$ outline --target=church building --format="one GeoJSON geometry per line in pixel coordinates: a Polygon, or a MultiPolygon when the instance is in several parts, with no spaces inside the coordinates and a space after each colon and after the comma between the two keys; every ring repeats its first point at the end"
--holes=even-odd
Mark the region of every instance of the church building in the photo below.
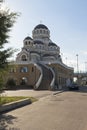
{"type": "Polygon", "coordinates": [[[50,31],[47,26],[43,25],[44,24],[39,24],[33,29],[32,33],[32,37],[26,36],[23,41],[23,46],[20,52],[19,54],[18,52],[16,59],[13,64],[12,63],[10,68],[9,75],[9,79],[13,79],[16,83],[17,86],[31,87],[36,90],[50,90],[61,89],[71,83],[73,79],[73,68],[68,66],[63,63],[60,53],[60,47],[50,39],[50,31]]]}

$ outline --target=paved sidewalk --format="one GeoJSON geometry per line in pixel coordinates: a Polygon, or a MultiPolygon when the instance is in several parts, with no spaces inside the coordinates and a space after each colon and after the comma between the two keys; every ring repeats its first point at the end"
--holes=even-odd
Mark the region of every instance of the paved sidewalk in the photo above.
{"type": "Polygon", "coordinates": [[[48,91],[46,90],[42,91],[28,90],[13,90],[15,91],[12,90],[10,91],[5,91],[3,94],[3,95],[8,96],[28,96],[38,98],[38,99],[49,95],[55,94],[59,92],[62,92],[60,91],[48,91]]]}

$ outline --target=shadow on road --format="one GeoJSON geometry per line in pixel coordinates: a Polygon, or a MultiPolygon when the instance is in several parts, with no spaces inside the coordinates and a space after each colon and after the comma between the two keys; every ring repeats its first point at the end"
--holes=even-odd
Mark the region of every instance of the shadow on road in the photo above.
{"type": "Polygon", "coordinates": [[[12,125],[15,118],[16,120],[17,118],[11,115],[3,114],[4,115],[0,115],[0,130],[20,130],[18,128],[10,127],[8,127],[8,125],[12,125]]]}

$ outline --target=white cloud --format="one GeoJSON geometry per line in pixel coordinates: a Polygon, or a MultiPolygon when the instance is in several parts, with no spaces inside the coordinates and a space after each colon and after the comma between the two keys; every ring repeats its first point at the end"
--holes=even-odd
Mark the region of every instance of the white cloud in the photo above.
{"type": "Polygon", "coordinates": [[[80,52],[84,55],[87,55],[87,51],[82,51],[80,52]]]}
{"type": "MultiPolygon", "coordinates": [[[[69,66],[74,68],[75,73],[77,70],[77,58],[75,54],[74,55],[70,53],[63,53],[62,57],[63,63],[64,63],[69,66]]],[[[86,70],[86,66],[85,62],[80,61],[80,57],[78,57],[78,66],[79,72],[87,71],[86,70]]],[[[85,55],[87,55],[87,52],[84,52],[85,55]]]]}

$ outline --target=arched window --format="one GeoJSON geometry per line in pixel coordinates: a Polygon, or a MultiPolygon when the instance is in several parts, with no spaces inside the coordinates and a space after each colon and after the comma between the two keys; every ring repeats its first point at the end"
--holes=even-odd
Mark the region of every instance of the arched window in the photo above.
{"type": "Polygon", "coordinates": [[[42,33],[42,30],[40,30],[40,33],[42,33]]]}
{"type": "Polygon", "coordinates": [[[30,44],[32,42],[29,41],[28,43],[30,44]]]}
{"type": "Polygon", "coordinates": [[[34,69],[32,66],[32,71],[33,73],[34,69]]]}
{"type": "Polygon", "coordinates": [[[13,73],[17,72],[16,71],[16,68],[10,68],[10,72],[13,73]]]}
{"type": "Polygon", "coordinates": [[[25,45],[27,45],[27,41],[25,41],[25,45]]]}
{"type": "Polygon", "coordinates": [[[26,77],[22,77],[21,81],[21,85],[26,85],[28,81],[26,77]]]}
{"type": "Polygon", "coordinates": [[[23,61],[27,61],[27,56],[26,55],[22,55],[21,60],[23,61]]]}
{"type": "Polygon", "coordinates": [[[28,72],[28,68],[26,67],[21,67],[20,70],[20,72],[28,72]]]}
{"type": "Polygon", "coordinates": [[[44,35],[45,34],[45,30],[43,30],[44,35]]]}

